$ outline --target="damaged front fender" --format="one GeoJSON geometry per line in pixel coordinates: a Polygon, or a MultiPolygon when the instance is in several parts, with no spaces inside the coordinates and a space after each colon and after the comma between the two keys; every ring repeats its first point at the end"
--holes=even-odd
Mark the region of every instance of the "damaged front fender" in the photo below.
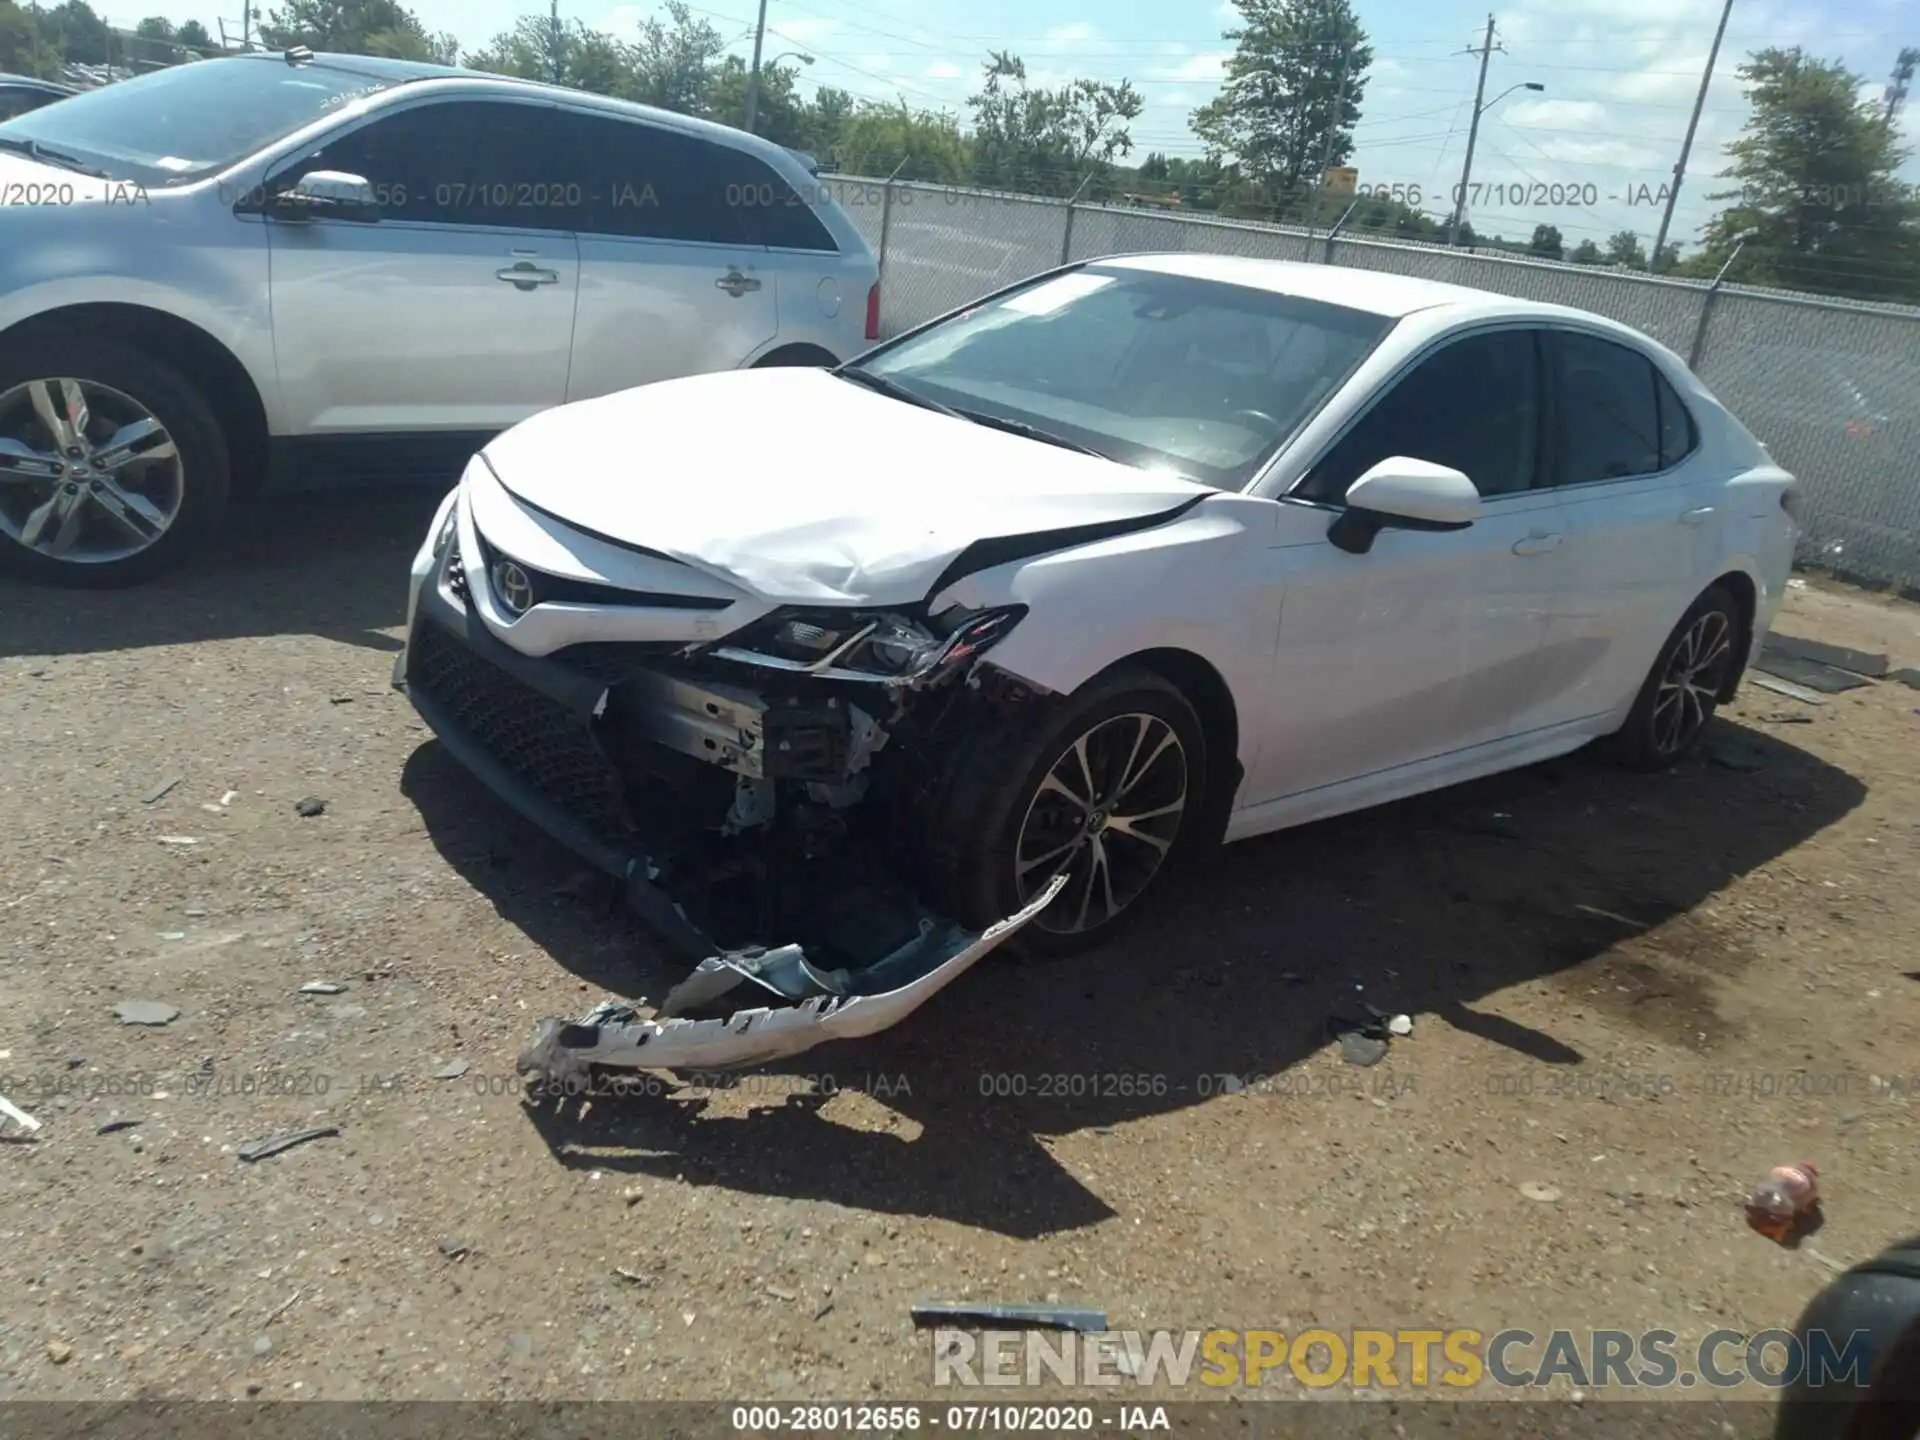
{"type": "Polygon", "coordinates": [[[1025,907],[978,934],[954,925],[928,925],[913,941],[863,970],[823,972],[808,964],[798,946],[788,946],[753,957],[714,956],[668,996],[659,1019],[642,1018],[629,1003],[606,1001],[578,1021],[542,1020],[531,1045],[519,1056],[518,1073],[567,1089],[584,1083],[592,1067],[663,1071],[726,1071],[785,1059],[831,1041],[869,1036],[899,1023],[1041,913],[1067,883],[1063,875],[1025,907]],[[681,1014],[751,981],[795,1004],[742,1010],[722,1018],[690,1019],[681,1014]]]}

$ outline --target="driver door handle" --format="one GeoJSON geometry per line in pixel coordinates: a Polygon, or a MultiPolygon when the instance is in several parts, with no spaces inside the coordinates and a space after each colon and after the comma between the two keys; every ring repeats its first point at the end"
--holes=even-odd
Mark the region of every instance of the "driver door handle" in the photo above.
{"type": "Polygon", "coordinates": [[[532,290],[535,286],[558,284],[560,278],[557,271],[538,267],[531,260],[520,260],[514,264],[496,271],[496,278],[504,282],[511,283],[524,292],[532,290]]]}
{"type": "Polygon", "coordinates": [[[1679,517],[1680,523],[1687,525],[1698,525],[1704,523],[1715,513],[1714,507],[1709,506],[1692,509],[1685,512],[1679,517]]]}
{"type": "Polygon", "coordinates": [[[1557,550],[1563,542],[1563,536],[1558,533],[1549,533],[1535,532],[1516,542],[1512,547],[1512,554],[1523,556],[1541,555],[1557,550]]]}
{"type": "Polygon", "coordinates": [[[759,279],[745,275],[737,268],[730,268],[726,274],[715,282],[716,286],[736,298],[761,289],[763,284],[759,279]]]}

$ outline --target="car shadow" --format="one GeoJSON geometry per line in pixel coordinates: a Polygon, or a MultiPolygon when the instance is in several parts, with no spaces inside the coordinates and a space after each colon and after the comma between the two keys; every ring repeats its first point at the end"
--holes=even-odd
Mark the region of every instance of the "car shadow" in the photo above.
{"type": "MultiPolygon", "coordinates": [[[[944,1219],[1024,1238],[1071,1229],[1115,1213],[1047,1154],[1043,1138],[1111,1127],[1284,1075],[1328,1043],[1328,1016],[1372,1007],[1450,1025],[1535,1064],[1578,1065],[1584,1056],[1565,1041],[1479,1008],[1485,999],[1522,982],[1563,976],[1573,1006],[1599,1009],[1665,1043],[1707,1054],[1734,1033],[1715,1008],[1716,985],[1747,963],[1742,952],[1659,929],[1850,812],[1866,794],[1859,780],[1793,746],[1720,718],[1698,757],[1665,774],[1633,775],[1587,753],[1229,847],[1172,891],[1119,943],[1067,962],[1033,963],[995,954],[892,1031],[810,1052],[738,1082],[736,1092],[651,1086],[615,1099],[529,1104],[532,1122],[563,1164],[944,1219]],[[876,1114],[858,1126],[821,1113],[835,1092],[865,1091],[876,1114]],[[1639,933],[1631,958],[1607,952],[1639,933]]],[[[471,780],[436,742],[413,755],[402,782],[434,842],[503,916],[585,982],[617,995],[657,998],[684,973],[607,892],[567,882],[580,867],[471,780]]],[[[1341,1071],[1379,1086],[1406,1064],[1393,1055],[1375,1071],[1341,1071]]]]}
{"type": "Polygon", "coordinates": [[[234,506],[215,541],[182,568],[134,589],[90,591],[0,579],[0,656],[79,654],[282,634],[312,634],[377,651],[396,652],[402,642],[380,632],[404,625],[408,567],[447,487],[411,486],[269,497],[234,506]]]}

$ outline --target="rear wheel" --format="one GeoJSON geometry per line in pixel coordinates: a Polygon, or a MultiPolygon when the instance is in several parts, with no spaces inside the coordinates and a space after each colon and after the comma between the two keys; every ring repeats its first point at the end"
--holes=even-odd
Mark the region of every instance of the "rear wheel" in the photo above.
{"type": "Polygon", "coordinates": [[[1624,726],[1610,740],[1615,756],[1637,768],[1656,769],[1674,764],[1693,749],[1720,704],[1719,698],[1738,661],[1743,625],[1740,609],[1732,594],[1718,584],[1705,591],[1676,625],[1650,671],[1624,726]]]}
{"type": "Polygon", "coordinates": [[[192,384],[170,367],[130,347],[108,341],[49,339],[0,361],[0,566],[31,579],[101,588],[139,583],[172,567],[206,536],[225,507],[230,483],[228,451],[218,423],[192,384]]]}
{"type": "Polygon", "coordinates": [[[1153,673],[1130,669],[1097,682],[1052,712],[1011,731],[982,736],[958,755],[930,837],[936,885],[950,912],[972,928],[983,928],[1032,902],[1057,876],[1066,876],[1065,890],[1018,936],[1017,948],[1035,954],[1068,954],[1109,939],[1134,917],[1203,828],[1206,741],[1196,712],[1177,688],[1153,673]]]}

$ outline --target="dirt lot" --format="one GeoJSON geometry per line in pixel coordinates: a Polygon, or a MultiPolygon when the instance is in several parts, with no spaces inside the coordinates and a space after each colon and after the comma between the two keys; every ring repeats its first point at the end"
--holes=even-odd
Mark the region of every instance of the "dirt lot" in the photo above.
{"type": "MultiPolygon", "coordinates": [[[[864,1398],[930,1395],[930,1346],[906,1313],[923,1296],[1104,1305],[1115,1328],[1441,1326],[1755,1331],[1790,1323],[1830,1274],[1914,1228],[1920,1142],[1920,693],[1885,683],[1810,708],[1751,687],[1717,726],[1713,754],[1665,777],[1629,777],[1583,757],[1234,848],[1124,946],[1063,967],[989,963],[898,1030],[718,1092],[527,1107],[511,1067],[541,1015],[576,1013],[606,993],[659,997],[674,977],[642,930],[572,883],[579,868],[464,777],[389,687],[407,560],[432,508],[428,498],[283,504],[251,517],[219,570],[122,596],[0,591],[0,1068],[9,1097],[45,1120],[37,1142],[0,1146],[0,1396],[50,1398],[864,1398]],[[1746,1229],[1736,1197],[1772,1164],[1804,1158],[1826,1172],[1826,1228],[1792,1251],[1746,1229]],[[1322,1024],[1357,996],[1415,1021],[1378,1068],[1343,1066],[1322,1024]],[[249,1139],[318,1124],[340,1133],[250,1165],[234,1153],[249,1139]],[[179,1009],[163,1028],[121,1025],[113,1007],[137,999],[179,1009]]],[[[1780,629],[1920,661],[1920,609],[1814,586],[1795,589],[1780,629]]],[[[1308,1393],[1282,1372],[1272,1394],[1308,1393]]]]}

